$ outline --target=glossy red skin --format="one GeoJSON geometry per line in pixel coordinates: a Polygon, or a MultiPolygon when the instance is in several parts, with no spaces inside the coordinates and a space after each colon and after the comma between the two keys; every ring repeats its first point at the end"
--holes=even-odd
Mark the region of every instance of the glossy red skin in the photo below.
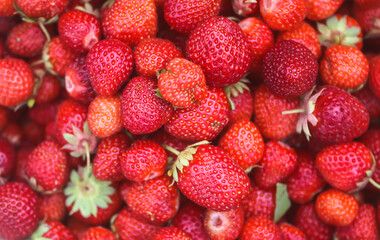
{"type": "Polygon", "coordinates": [[[20,182],[10,182],[0,186],[0,210],[2,213],[0,216],[0,237],[4,239],[15,240],[21,240],[30,236],[37,226],[39,221],[38,210],[39,200],[34,191],[25,184],[20,182]]]}
{"type": "Polygon", "coordinates": [[[361,90],[353,92],[352,95],[361,101],[367,110],[371,119],[372,118],[380,117],[380,98],[377,98],[375,94],[371,91],[369,84],[365,84],[365,85],[361,90]]]}
{"type": "Polygon", "coordinates": [[[2,0],[0,4],[0,16],[2,16],[2,18],[6,18],[11,17],[14,15],[14,1],[12,0],[2,0]]]}
{"type": "MultiPolygon", "coordinates": [[[[375,182],[380,183],[380,130],[378,129],[370,129],[364,133],[360,138],[359,141],[363,143],[371,152],[372,153],[376,163],[376,166],[372,176],[372,178],[375,182]]],[[[380,189],[375,188],[378,190],[380,189]]]]}
{"type": "Polygon", "coordinates": [[[371,91],[375,94],[378,99],[380,99],[380,55],[375,57],[370,61],[369,84],[371,91]]]}
{"type": "Polygon", "coordinates": [[[239,81],[248,71],[251,61],[251,52],[248,40],[246,36],[238,24],[224,17],[211,17],[202,22],[190,35],[186,45],[186,55],[187,59],[193,62],[201,67],[205,75],[208,86],[217,87],[221,87],[233,84],[239,81]]]}
{"type": "Polygon", "coordinates": [[[78,54],[69,48],[65,46],[61,37],[57,36],[58,37],[55,37],[48,43],[46,53],[49,57],[49,58],[45,63],[45,68],[50,71],[50,72],[55,73],[61,76],[65,76],[65,74],[67,66],[71,60],[75,58],[78,54]]]}
{"type": "Polygon", "coordinates": [[[60,222],[63,221],[67,214],[67,210],[65,204],[66,196],[62,193],[54,193],[56,194],[51,194],[41,195],[40,198],[41,203],[39,209],[39,213],[40,219],[43,219],[47,221],[56,221],[60,222]]]}
{"type": "Polygon", "coordinates": [[[239,93],[237,97],[236,97],[231,94],[230,99],[234,104],[235,108],[234,110],[230,110],[229,113],[229,121],[226,127],[230,127],[235,123],[241,120],[249,120],[252,118],[253,112],[253,99],[252,92],[248,90],[244,89],[243,93],[239,93]]]}
{"type": "Polygon", "coordinates": [[[3,137],[7,139],[12,145],[17,146],[18,146],[23,142],[24,138],[23,130],[19,124],[15,122],[9,121],[1,133],[1,137],[3,137]]]}
{"type": "Polygon", "coordinates": [[[66,226],[61,223],[57,221],[49,221],[45,223],[43,223],[49,226],[49,230],[44,234],[43,233],[42,237],[50,239],[55,239],[76,240],[76,238],[75,236],[66,226]]]}
{"type": "Polygon", "coordinates": [[[279,225],[279,226],[281,233],[282,240],[307,240],[307,238],[305,234],[300,230],[298,228],[286,223],[283,223],[279,225]]]}
{"type": "Polygon", "coordinates": [[[308,19],[315,21],[319,21],[327,18],[334,14],[342,4],[345,0],[309,0],[310,8],[310,10],[307,16],[308,19]]]}
{"type": "Polygon", "coordinates": [[[260,216],[254,216],[245,221],[239,240],[257,240],[265,238],[265,239],[272,240],[280,240],[281,238],[281,234],[280,230],[276,224],[272,221],[264,217],[260,216]]]}
{"type": "Polygon", "coordinates": [[[93,227],[89,229],[88,229],[81,239],[82,240],[116,240],[116,236],[109,230],[105,228],[101,227],[93,227]]]}
{"type": "Polygon", "coordinates": [[[50,74],[46,73],[41,80],[42,80],[42,82],[34,97],[36,102],[36,103],[41,104],[51,102],[56,99],[59,95],[60,94],[61,86],[59,82],[58,77],[50,74]]]}
{"type": "Polygon", "coordinates": [[[244,222],[244,212],[242,208],[238,208],[233,210],[222,212],[214,211],[210,209],[207,209],[205,214],[204,225],[207,232],[210,238],[214,239],[235,240],[239,235],[242,229],[244,222]]]}
{"type": "Polygon", "coordinates": [[[158,231],[152,236],[151,240],[191,240],[191,237],[186,233],[179,229],[179,228],[171,226],[172,227],[166,227],[162,228],[158,231]]]}
{"type": "Polygon", "coordinates": [[[249,195],[242,202],[242,206],[244,210],[245,215],[245,219],[248,219],[253,216],[260,216],[264,217],[268,219],[273,219],[276,206],[276,190],[274,187],[269,189],[261,188],[251,181],[251,189],[249,195]]]}
{"type": "Polygon", "coordinates": [[[14,148],[11,143],[4,138],[0,137],[0,170],[1,168],[0,175],[0,184],[3,183],[7,182],[12,176],[14,172],[16,165],[16,153],[14,148]]]}
{"type": "Polygon", "coordinates": [[[55,16],[60,14],[65,10],[68,5],[69,1],[67,0],[52,0],[47,2],[43,0],[31,1],[15,0],[15,1],[17,5],[25,14],[27,16],[31,18],[38,18],[42,17],[46,20],[48,20],[55,16]]]}

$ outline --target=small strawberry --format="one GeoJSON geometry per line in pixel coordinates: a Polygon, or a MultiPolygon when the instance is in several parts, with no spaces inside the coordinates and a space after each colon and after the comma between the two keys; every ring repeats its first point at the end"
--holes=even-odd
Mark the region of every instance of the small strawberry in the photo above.
{"type": "Polygon", "coordinates": [[[114,39],[107,39],[100,41],[93,46],[86,57],[86,67],[91,80],[92,85],[94,89],[98,94],[107,96],[115,94],[127,80],[131,74],[133,69],[133,53],[130,47],[121,41],[114,39]]]}
{"type": "Polygon", "coordinates": [[[280,230],[276,224],[272,221],[266,218],[259,216],[254,216],[245,221],[239,240],[257,240],[261,239],[274,240],[280,240],[281,238],[281,234],[280,230]]]}
{"type": "Polygon", "coordinates": [[[245,220],[253,216],[260,216],[264,217],[268,219],[273,219],[275,211],[276,205],[276,192],[274,187],[268,189],[262,188],[251,182],[251,187],[249,195],[243,200],[242,205],[244,210],[245,220]]]}
{"type": "Polygon", "coordinates": [[[307,18],[314,21],[317,21],[325,19],[333,15],[338,9],[342,4],[344,0],[309,0],[310,8],[308,15],[307,13],[307,18]]]}
{"type": "Polygon", "coordinates": [[[192,32],[186,44],[186,55],[187,59],[193,62],[201,67],[205,75],[208,86],[217,87],[221,87],[233,84],[239,81],[248,71],[251,61],[251,52],[248,40],[246,36],[238,24],[224,17],[210,17],[204,21],[197,27],[192,32]]]}
{"type": "Polygon", "coordinates": [[[238,208],[233,210],[222,212],[220,212],[209,209],[206,210],[204,221],[204,225],[210,239],[215,239],[234,240],[238,237],[242,229],[244,222],[244,212],[242,208],[238,208]]]}
{"type": "Polygon", "coordinates": [[[101,227],[92,227],[87,230],[81,239],[82,240],[116,240],[116,238],[114,234],[109,230],[105,228],[101,227]]]}
{"type": "Polygon", "coordinates": [[[217,16],[220,10],[221,4],[221,0],[166,0],[164,3],[164,18],[171,28],[181,33],[189,34],[202,22],[207,19],[211,17],[217,16]]]}
{"type": "Polygon", "coordinates": [[[23,183],[17,182],[9,182],[0,186],[0,239],[19,240],[27,238],[34,230],[37,226],[39,221],[38,210],[39,201],[38,197],[33,190],[23,183]]]}
{"type": "Polygon", "coordinates": [[[0,185],[5,183],[13,176],[14,170],[15,172],[17,162],[16,161],[16,153],[14,148],[10,142],[4,138],[0,137],[0,185]]]}
{"type": "Polygon", "coordinates": [[[316,200],[315,205],[315,209],[317,214],[319,218],[328,224],[335,226],[341,227],[346,226],[352,223],[358,213],[359,207],[357,202],[353,196],[338,190],[334,189],[329,189],[319,194],[316,200]]]}
{"type": "Polygon", "coordinates": [[[232,6],[234,13],[240,16],[244,17],[251,16],[256,13],[259,8],[259,4],[258,4],[257,0],[233,0],[232,2],[232,6]]]}
{"type": "Polygon", "coordinates": [[[166,227],[162,228],[158,231],[152,236],[151,240],[192,240],[190,236],[189,235],[178,228],[173,226],[169,227],[166,227]]]}
{"type": "Polygon", "coordinates": [[[42,219],[45,221],[63,221],[67,214],[67,210],[65,205],[65,201],[66,199],[64,194],[62,193],[56,193],[52,194],[42,195],[40,197],[40,201],[41,203],[39,209],[39,213],[40,219],[42,219]]]}
{"type": "Polygon", "coordinates": [[[11,144],[15,146],[18,146],[23,142],[24,138],[23,131],[20,125],[20,124],[13,122],[8,122],[8,123],[3,130],[1,134],[1,137],[6,138],[11,144]]]}
{"type": "Polygon", "coordinates": [[[153,90],[157,88],[157,83],[153,80],[143,77],[135,77],[129,81],[123,92],[122,99],[122,114],[124,127],[133,134],[138,134],[151,133],[155,131],[168,121],[170,116],[173,112],[173,108],[171,104],[165,100],[156,96],[156,92],[153,90]]]}
{"type": "Polygon", "coordinates": [[[36,83],[40,85],[37,91],[34,96],[34,99],[36,103],[41,104],[48,103],[53,101],[58,97],[60,93],[61,87],[58,77],[50,74],[46,72],[41,74],[44,76],[40,76],[39,83],[38,82],[36,83]]]}
{"type": "Polygon", "coordinates": [[[380,59],[380,55],[378,55],[371,60],[369,76],[369,85],[371,89],[371,91],[375,94],[378,99],[380,99],[380,59]]]}
{"type": "Polygon", "coordinates": [[[57,221],[50,221],[40,224],[39,226],[36,230],[30,237],[31,240],[48,239],[55,239],[60,240],[58,239],[72,240],[76,240],[75,236],[74,235],[66,226],[61,223],[57,221]]]}

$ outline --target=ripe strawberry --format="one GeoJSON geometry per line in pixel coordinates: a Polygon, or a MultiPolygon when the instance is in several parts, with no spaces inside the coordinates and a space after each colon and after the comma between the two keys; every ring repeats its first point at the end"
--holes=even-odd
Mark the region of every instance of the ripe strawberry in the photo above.
{"type": "Polygon", "coordinates": [[[67,210],[65,204],[65,199],[66,199],[63,193],[56,193],[54,194],[41,195],[40,198],[40,202],[39,213],[40,219],[42,219],[45,221],[63,221],[67,214],[67,210]]]}
{"type": "Polygon", "coordinates": [[[20,104],[26,100],[31,96],[34,86],[33,74],[31,69],[29,65],[24,61],[20,59],[9,58],[7,59],[0,59],[0,105],[8,107],[14,107],[20,104]]]}
{"type": "Polygon", "coordinates": [[[22,142],[24,140],[23,131],[21,127],[18,123],[12,122],[8,122],[8,123],[3,130],[1,134],[1,137],[6,138],[11,144],[15,146],[19,146],[22,142]]]}
{"type": "Polygon", "coordinates": [[[294,149],[282,142],[274,140],[265,143],[264,153],[262,158],[260,162],[261,167],[254,169],[254,176],[256,183],[260,186],[266,188],[274,187],[277,183],[282,181],[293,171],[297,164],[297,155],[294,149]]]}
{"type": "Polygon", "coordinates": [[[40,224],[39,226],[33,234],[32,233],[31,239],[55,239],[76,240],[75,236],[74,235],[66,226],[61,223],[57,221],[50,221],[40,224]]]}
{"type": "Polygon", "coordinates": [[[14,14],[14,0],[8,1],[10,0],[8,0],[1,1],[0,5],[0,14],[1,18],[6,19],[9,17],[12,17],[14,14]]]}
{"type": "Polygon", "coordinates": [[[240,16],[244,17],[251,16],[256,13],[259,8],[259,5],[257,1],[255,0],[254,1],[248,0],[233,0],[232,2],[232,6],[234,13],[240,16]]]}
{"type": "Polygon", "coordinates": [[[59,34],[63,41],[66,46],[72,49],[78,53],[83,53],[89,51],[100,39],[100,24],[98,19],[93,15],[89,13],[83,11],[77,10],[69,10],[63,14],[59,19],[58,24],[58,28],[59,34]]]}
{"type": "Polygon", "coordinates": [[[257,240],[261,239],[276,240],[280,240],[281,238],[281,234],[280,230],[276,224],[272,221],[266,218],[259,216],[255,216],[245,221],[239,240],[257,240]]]}
{"type": "Polygon", "coordinates": [[[164,3],[164,18],[171,28],[181,33],[189,34],[202,22],[207,19],[211,17],[217,16],[220,10],[221,0],[171,0],[166,0],[164,3]]]}
{"type": "Polygon", "coordinates": [[[101,227],[93,227],[88,229],[81,239],[82,240],[116,240],[116,238],[114,234],[109,230],[105,228],[101,227]]]}
{"type": "MultiPolygon", "coordinates": [[[[352,95],[361,101],[367,110],[371,119],[372,118],[380,117],[380,98],[377,98],[375,94],[372,92],[368,82],[367,82],[363,88],[358,91],[353,92],[352,95]]],[[[371,79],[371,77],[368,78],[371,79]]]]}
{"type": "Polygon", "coordinates": [[[342,4],[344,0],[309,0],[310,8],[308,15],[307,13],[307,18],[314,21],[317,21],[325,19],[333,15],[342,4]]]}
{"type": "Polygon", "coordinates": [[[329,224],[335,226],[341,227],[349,225],[355,218],[357,216],[359,207],[358,204],[353,196],[338,190],[334,189],[329,189],[319,194],[316,200],[315,205],[315,209],[317,214],[320,219],[329,224]]]}
{"type": "Polygon", "coordinates": [[[125,178],[132,181],[144,181],[152,179],[163,175],[166,169],[167,161],[167,155],[164,149],[158,144],[150,140],[138,140],[133,143],[131,147],[123,152],[120,161],[121,166],[121,170],[125,178]]]}
{"type": "Polygon", "coordinates": [[[314,159],[313,155],[303,150],[299,150],[297,153],[297,161],[298,163],[293,172],[289,176],[286,181],[287,189],[289,196],[291,200],[299,204],[304,204],[311,200],[313,197],[325,187],[326,183],[324,179],[318,171],[315,166],[314,159]]]}
{"type": "Polygon", "coordinates": [[[249,69],[251,58],[251,50],[246,36],[238,24],[224,17],[210,17],[204,21],[191,33],[186,45],[186,55],[187,59],[193,62],[201,67],[205,75],[208,86],[217,87],[221,87],[233,84],[237,82],[246,74],[249,69]]]}
{"type": "Polygon", "coordinates": [[[375,182],[380,183],[380,130],[378,129],[370,129],[364,133],[360,138],[359,141],[363,143],[371,152],[373,155],[374,159],[376,162],[375,169],[373,172],[372,178],[375,182]]]}
{"type": "Polygon", "coordinates": [[[262,66],[262,73],[264,81],[270,91],[271,91],[276,95],[283,98],[295,98],[311,90],[315,84],[318,73],[318,63],[316,58],[310,50],[302,44],[292,40],[285,40],[277,43],[265,53],[262,66]]]}
{"type": "Polygon", "coordinates": [[[228,155],[244,169],[248,169],[260,161],[263,156],[264,150],[264,142],[262,137],[259,131],[256,127],[251,121],[247,120],[241,120],[236,123],[220,138],[218,146],[227,152],[228,155]]]}
{"type": "Polygon", "coordinates": [[[371,60],[369,76],[369,85],[371,89],[371,91],[375,94],[378,99],[380,99],[380,59],[380,55],[375,57],[371,60]]]}
{"type": "Polygon", "coordinates": [[[38,80],[42,82],[36,84],[40,84],[40,85],[34,97],[35,102],[39,104],[41,104],[48,103],[53,101],[58,97],[60,93],[61,87],[58,77],[45,72],[40,78],[41,79],[38,80]]]}
{"type": "Polygon", "coordinates": [[[126,207],[119,212],[111,221],[111,227],[120,240],[143,239],[151,239],[151,236],[160,229],[160,226],[156,224],[149,221],[143,219],[134,214],[130,209],[126,207]]]}
{"type": "Polygon", "coordinates": [[[339,239],[343,240],[346,239],[358,239],[362,238],[363,239],[374,240],[378,239],[378,232],[376,218],[376,213],[375,209],[372,205],[368,204],[364,204],[359,207],[358,213],[354,221],[350,225],[343,227],[337,227],[335,232],[335,236],[339,239]]]}
{"type": "Polygon", "coordinates": [[[16,153],[14,148],[10,142],[4,138],[0,137],[0,185],[6,183],[13,175],[14,171],[16,167],[16,153]]]}
{"type": "Polygon", "coordinates": [[[273,139],[282,139],[295,133],[298,116],[294,114],[288,115],[281,114],[283,111],[290,110],[295,108],[299,105],[300,101],[299,99],[286,99],[280,98],[276,96],[263,84],[261,84],[254,93],[253,98],[253,106],[255,116],[254,121],[255,126],[257,127],[264,138],[273,139]]]}
{"type": "Polygon", "coordinates": [[[28,116],[31,120],[36,122],[37,123],[45,126],[51,123],[51,122],[55,122],[56,115],[61,102],[59,101],[54,101],[54,102],[43,104],[35,104],[32,108],[28,109],[28,116]]]}
{"type": "Polygon", "coordinates": [[[279,227],[281,234],[282,240],[307,240],[307,238],[305,234],[299,229],[298,228],[286,223],[283,223],[279,225],[279,227]]]}
{"type": "Polygon", "coordinates": [[[262,188],[251,182],[251,187],[249,195],[242,201],[242,205],[244,210],[245,218],[246,220],[253,216],[260,216],[264,217],[268,219],[273,219],[275,211],[276,205],[276,191],[275,187],[267,189],[262,188]]]}
{"type": "Polygon", "coordinates": [[[204,225],[209,237],[212,239],[217,239],[232,240],[236,239],[239,235],[242,229],[244,222],[244,212],[242,208],[238,208],[233,210],[222,212],[215,211],[210,209],[207,209],[205,214],[204,225]]]}
{"type": "Polygon", "coordinates": [[[186,233],[179,229],[179,228],[171,226],[172,227],[166,227],[162,228],[158,231],[152,236],[151,240],[191,240],[191,237],[186,233]]]}
{"type": "Polygon", "coordinates": [[[117,1],[111,6],[102,23],[103,32],[106,38],[111,39],[117,39],[127,44],[131,47],[136,46],[142,39],[155,37],[157,32],[157,15],[154,0],[129,0],[125,1],[117,1]]]}
{"type": "Polygon", "coordinates": [[[292,30],[284,32],[280,32],[278,36],[277,37],[277,42],[285,40],[292,40],[302,44],[306,47],[314,54],[318,60],[321,55],[321,45],[318,39],[317,33],[315,29],[307,23],[306,22],[302,22],[299,26],[292,30]]]}
{"type": "Polygon", "coordinates": [[[157,83],[150,79],[143,77],[135,77],[129,81],[123,92],[122,101],[122,114],[124,127],[133,134],[138,134],[151,133],[155,131],[168,121],[170,116],[173,112],[173,108],[171,104],[165,100],[158,97],[154,91],[157,87],[157,83]]]}
{"type": "Polygon", "coordinates": [[[119,133],[103,139],[102,139],[99,145],[98,144],[96,155],[94,159],[93,166],[93,173],[96,178],[103,181],[120,181],[124,179],[124,177],[122,173],[120,164],[122,152],[130,146],[131,141],[125,133],[119,133]]]}
{"type": "Polygon", "coordinates": [[[133,53],[130,47],[119,40],[113,39],[107,39],[97,42],[91,49],[86,58],[86,67],[91,80],[92,85],[94,89],[98,94],[107,96],[115,94],[127,80],[131,74],[133,69],[133,53]]]}
{"type": "Polygon", "coordinates": [[[224,91],[220,88],[215,88],[211,87],[207,89],[206,97],[200,101],[199,105],[191,108],[183,109],[176,109],[165,126],[165,131],[174,136],[180,138],[190,141],[212,140],[219,134],[228,121],[229,110],[227,97],[224,91]]]}
{"type": "Polygon", "coordinates": [[[80,102],[84,104],[88,104],[95,98],[96,94],[91,84],[91,81],[85,64],[86,60],[86,54],[81,54],[83,55],[79,55],[70,61],[70,62],[67,66],[65,76],[65,87],[68,94],[75,100],[80,102]]]}
{"type": "Polygon", "coordinates": [[[59,15],[65,10],[68,5],[69,1],[67,0],[52,0],[48,2],[44,0],[29,1],[21,0],[15,0],[15,4],[16,3],[18,8],[27,16],[31,18],[43,18],[44,20],[48,20],[54,17],[59,15]]]}
{"type": "Polygon", "coordinates": [[[11,53],[21,57],[27,57],[25,58],[33,57],[41,53],[46,42],[46,38],[44,34],[38,25],[38,24],[23,22],[13,28],[9,33],[6,42],[7,47],[11,53]]]}
{"type": "Polygon", "coordinates": [[[380,10],[380,3],[377,1],[369,4],[354,4],[352,8],[353,12],[353,16],[355,19],[360,25],[364,34],[365,34],[369,37],[373,36],[374,37],[378,36],[379,30],[378,22],[380,10]]]}
{"type": "Polygon", "coordinates": [[[175,45],[171,42],[167,40],[156,38],[148,38],[142,40],[136,47],[134,50],[134,58],[136,66],[136,70],[139,75],[150,78],[155,78],[158,70],[165,68],[169,61],[175,58],[179,58],[183,57],[181,51],[177,49],[175,45]]]}
{"type": "Polygon", "coordinates": [[[34,230],[37,226],[39,220],[38,211],[39,200],[37,195],[26,184],[19,182],[9,182],[0,186],[0,239],[19,240],[27,238],[34,230]]]}
{"type": "Polygon", "coordinates": [[[188,108],[193,107],[199,104],[206,96],[207,90],[206,84],[206,80],[201,68],[197,65],[183,58],[173,58],[167,65],[165,69],[160,71],[160,74],[158,78],[158,86],[160,94],[163,98],[171,103],[176,107],[183,108],[188,108]]]}
{"type": "Polygon", "coordinates": [[[280,1],[260,0],[260,12],[264,20],[268,25],[271,29],[275,30],[286,31],[291,30],[297,27],[306,17],[309,11],[309,2],[306,0],[286,0],[280,1]]]}
{"type": "Polygon", "coordinates": [[[73,217],[69,217],[66,222],[67,229],[68,228],[69,228],[71,232],[75,235],[78,240],[82,238],[82,237],[85,233],[85,232],[92,226],[77,219],[73,217]]]}
{"type": "Polygon", "coordinates": [[[128,191],[126,196],[127,204],[135,214],[145,219],[153,222],[162,223],[166,222],[174,217],[178,210],[179,206],[179,193],[177,188],[175,185],[171,185],[171,180],[168,176],[164,175],[157,178],[151,179],[146,181],[138,182],[133,183],[128,191]]]}
{"type": "Polygon", "coordinates": [[[225,211],[235,209],[239,207],[243,199],[248,195],[250,187],[250,182],[244,170],[233,161],[221,148],[210,145],[202,145],[198,147],[194,147],[191,145],[180,153],[177,160],[169,172],[177,183],[179,189],[185,196],[199,205],[209,208],[216,211],[225,211]]]}

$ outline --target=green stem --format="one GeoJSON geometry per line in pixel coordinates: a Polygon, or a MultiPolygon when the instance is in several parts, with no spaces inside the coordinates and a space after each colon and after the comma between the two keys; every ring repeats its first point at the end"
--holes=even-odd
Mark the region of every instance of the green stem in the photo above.
{"type": "Polygon", "coordinates": [[[180,152],[172,147],[165,144],[160,145],[165,149],[174,154],[177,156],[181,153],[180,152]]]}
{"type": "Polygon", "coordinates": [[[380,184],[376,182],[376,181],[371,178],[370,177],[369,181],[372,185],[378,189],[380,189],[380,184]]]}
{"type": "Polygon", "coordinates": [[[87,166],[90,170],[91,167],[90,160],[90,154],[89,145],[87,141],[86,140],[83,144],[85,148],[86,152],[86,160],[87,166]]]}

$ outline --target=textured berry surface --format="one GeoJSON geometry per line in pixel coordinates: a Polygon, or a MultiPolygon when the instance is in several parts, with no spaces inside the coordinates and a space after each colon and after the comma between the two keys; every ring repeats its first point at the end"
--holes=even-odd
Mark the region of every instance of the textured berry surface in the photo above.
{"type": "Polygon", "coordinates": [[[254,216],[245,221],[243,228],[243,229],[239,238],[241,240],[257,240],[261,239],[276,240],[280,240],[281,238],[281,234],[280,230],[276,224],[272,221],[266,218],[259,216],[254,216]]]}

